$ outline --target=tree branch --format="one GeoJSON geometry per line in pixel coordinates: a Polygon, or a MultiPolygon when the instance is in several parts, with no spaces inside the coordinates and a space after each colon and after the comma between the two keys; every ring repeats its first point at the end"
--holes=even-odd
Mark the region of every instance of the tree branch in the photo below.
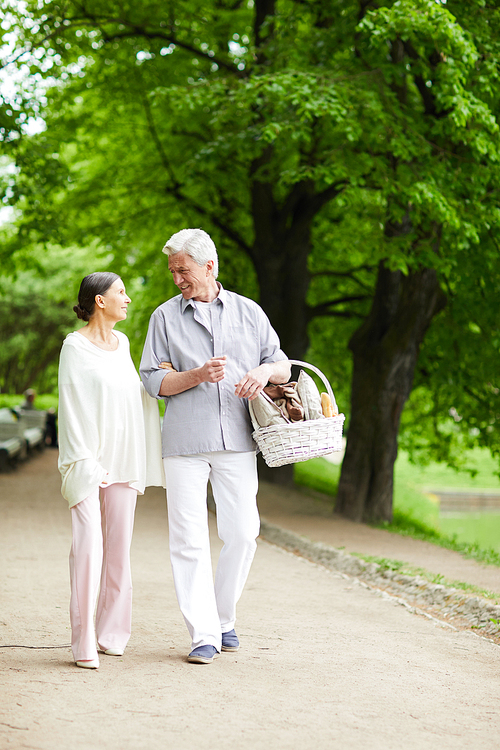
{"type": "Polygon", "coordinates": [[[326,276],[349,277],[354,278],[355,281],[359,281],[353,277],[354,272],[355,273],[363,270],[372,271],[376,270],[377,266],[373,266],[368,264],[364,264],[359,266],[343,272],[342,271],[322,270],[311,272],[311,277],[322,276],[326,276]]]}
{"type": "MultiPolygon", "coordinates": [[[[364,301],[365,300],[372,299],[372,295],[350,295],[325,302],[313,307],[309,306],[308,309],[308,314],[312,317],[327,315],[340,315],[350,317],[356,313],[350,313],[346,315],[337,311],[331,310],[332,307],[350,302],[364,301]]],[[[362,314],[361,317],[365,317],[362,314]]]]}
{"type": "Polygon", "coordinates": [[[491,405],[490,401],[482,397],[473,391],[470,387],[465,384],[461,384],[464,391],[483,406],[489,411],[491,411],[491,405]]]}
{"type": "Polygon", "coordinates": [[[170,193],[175,197],[183,202],[201,215],[209,218],[213,224],[223,231],[224,234],[236,244],[246,253],[251,255],[251,248],[236,231],[220,219],[217,215],[213,214],[205,208],[181,192],[180,188],[166,188],[165,192],[170,193]]]}
{"type": "Polygon", "coordinates": [[[215,56],[198,49],[190,44],[180,41],[177,37],[160,32],[149,32],[140,27],[134,27],[132,31],[109,35],[107,34],[103,39],[106,43],[120,39],[128,38],[141,37],[149,39],[162,39],[176,46],[194,54],[195,56],[206,59],[212,63],[214,63],[218,66],[227,70],[239,77],[243,77],[244,73],[240,71],[233,65],[215,56]]]}
{"type": "Polygon", "coordinates": [[[319,211],[321,207],[332,200],[344,190],[349,184],[348,180],[344,180],[330,186],[321,192],[314,195],[312,199],[315,212],[319,211]]]}
{"type": "Polygon", "coordinates": [[[350,319],[357,318],[363,320],[367,317],[361,313],[353,311],[337,311],[333,310],[315,313],[310,311],[306,308],[306,312],[308,321],[309,323],[313,318],[320,317],[330,317],[350,319]]]}
{"type": "Polygon", "coordinates": [[[360,0],[359,7],[358,17],[357,19],[359,24],[366,14],[371,4],[375,8],[379,7],[378,3],[374,2],[371,0],[360,0]]]}
{"type": "Polygon", "coordinates": [[[84,6],[81,6],[83,16],[73,16],[66,19],[72,24],[93,24],[99,28],[104,42],[108,43],[116,40],[128,38],[141,37],[148,39],[160,39],[175,45],[201,58],[206,59],[231,72],[239,77],[243,77],[243,72],[238,70],[233,64],[199,49],[188,43],[180,40],[175,34],[159,31],[148,30],[143,26],[137,25],[125,19],[121,18],[99,17],[87,11],[84,6]],[[105,31],[103,24],[112,24],[121,25],[127,27],[130,31],[118,32],[114,33],[105,31]]]}
{"type": "Polygon", "coordinates": [[[145,112],[149,130],[163,166],[169,175],[174,187],[180,187],[180,184],[175,176],[160,139],[158,135],[152,114],[149,101],[143,91],[141,91],[141,98],[145,112]]]}
{"type": "Polygon", "coordinates": [[[340,272],[330,270],[311,272],[310,275],[311,278],[324,277],[331,277],[346,278],[351,280],[362,288],[372,293],[372,287],[355,276],[355,272],[363,270],[372,271],[376,270],[376,266],[363,265],[350,271],[340,272]]]}
{"type": "Polygon", "coordinates": [[[312,180],[304,180],[295,184],[290,192],[279,211],[280,220],[283,225],[287,225],[289,216],[292,215],[292,226],[298,221],[302,221],[305,215],[313,216],[317,214],[321,207],[342,192],[348,184],[346,180],[331,186],[319,193],[314,193],[313,188],[314,184],[312,180]]]}
{"type": "MultiPolygon", "coordinates": [[[[445,110],[437,111],[437,105],[435,96],[431,89],[426,84],[422,75],[414,75],[414,80],[422,99],[425,109],[425,113],[438,119],[445,117],[450,111],[449,109],[445,110]]],[[[413,46],[411,42],[407,40],[402,44],[406,53],[413,61],[420,61],[420,56],[413,46]]],[[[433,55],[427,61],[433,70],[442,62],[441,54],[435,49],[433,55]]]]}
{"type": "MultiPolygon", "coordinates": [[[[275,16],[275,4],[276,0],[255,0],[254,34],[255,44],[256,48],[259,49],[265,40],[262,33],[266,18],[275,16]]],[[[274,23],[270,22],[268,30],[268,36],[272,36],[274,32],[274,23]]]]}
{"type": "Polygon", "coordinates": [[[149,129],[158,152],[163,166],[167,172],[172,182],[172,186],[166,188],[166,192],[169,192],[202,215],[206,216],[234,242],[247,253],[250,253],[250,247],[243,240],[239,234],[217,216],[209,212],[202,206],[193,201],[181,191],[181,183],[177,180],[163,147],[157,132],[149,103],[146,96],[142,94],[142,100],[145,111],[149,129]]]}

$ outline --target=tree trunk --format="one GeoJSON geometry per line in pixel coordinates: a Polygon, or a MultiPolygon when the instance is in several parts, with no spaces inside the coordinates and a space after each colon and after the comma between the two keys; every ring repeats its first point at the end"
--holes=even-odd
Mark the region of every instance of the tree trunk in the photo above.
{"type": "Polygon", "coordinates": [[[397,452],[397,438],[402,410],[411,390],[420,346],[433,317],[444,307],[446,299],[440,288],[435,271],[431,269],[412,272],[405,276],[399,271],[391,271],[380,263],[376,289],[370,314],[348,343],[353,355],[353,372],[350,421],[346,452],[342,467],[336,506],[336,511],[355,521],[371,522],[392,520],[393,470],[397,452]]]}
{"type": "MultiPolygon", "coordinates": [[[[271,184],[257,181],[253,183],[252,197],[255,238],[252,250],[252,256],[260,288],[260,303],[280,338],[281,347],[289,358],[303,360],[309,345],[307,330],[309,318],[306,300],[310,279],[308,268],[308,257],[311,246],[311,230],[314,213],[311,201],[312,185],[306,184],[297,185],[283,206],[278,206],[274,199],[271,184]]],[[[293,464],[275,468],[268,468],[261,458],[259,462],[259,474],[265,481],[287,485],[293,484],[293,464]]]]}
{"type": "Polygon", "coordinates": [[[311,229],[315,212],[312,206],[312,185],[302,183],[296,186],[283,206],[278,206],[273,198],[272,185],[255,180],[252,189],[252,210],[255,236],[251,254],[259,284],[261,305],[279,336],[282,348],[291,359],[303,359],[309,345],[307,330],[309,319],[306,299],[310,281],[308,258],[311,247],[311,229]]]}

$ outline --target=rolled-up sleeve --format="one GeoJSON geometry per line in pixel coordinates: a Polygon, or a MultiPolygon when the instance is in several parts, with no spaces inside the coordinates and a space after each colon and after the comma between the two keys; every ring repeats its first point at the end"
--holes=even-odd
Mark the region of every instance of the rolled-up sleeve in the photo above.
{"type": "Polygon", "coordinates": [[[259,321],[260,339],[261,350],[260,355],[260,364],[269,363],[273,363],[288,359],[286,355],[280,347],[280,343],[278,335],[271,325],[267,316],[261,308],[256,306],[259,321]]]}
{"type": "Polygon", "coordinates": [[[157,399],[165,397],[159,395],[161,384],[168,371],[160,367],[160,362],[171,362],[166,327],[161,310],[156,310],[151,317],[142,356],[139,370],[141,379],[145,388],[149,395],[157,399]]]}

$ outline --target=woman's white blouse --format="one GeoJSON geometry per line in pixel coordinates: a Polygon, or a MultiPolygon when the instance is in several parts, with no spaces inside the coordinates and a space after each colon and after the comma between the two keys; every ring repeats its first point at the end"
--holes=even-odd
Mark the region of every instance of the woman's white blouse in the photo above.
{"type": "Polygon", "coordinates": [[[128,338],[122,332],[114,331],[119,343],[115,351],[102,350],[77,331],[66,336],[61,352],[59,367],[59,467],[62,477],[62,495],[72,507],[96,491],[103,482],[107,484],[127,482],[142,495],[147,485],[165,485],[161,457],[161,435],[157,402],[145,392],[131,358],[128,338]]]}

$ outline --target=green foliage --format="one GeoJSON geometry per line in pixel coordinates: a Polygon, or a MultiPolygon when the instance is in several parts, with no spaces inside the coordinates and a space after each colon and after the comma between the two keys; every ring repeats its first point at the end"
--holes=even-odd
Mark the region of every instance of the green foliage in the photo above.
{"type": "Polygon", "coordinates": [[[28,0],[24,4],[3,2],[17,39],[8,59],[18,56],[19,85],[8,110],[20,136],[5,136],[4,150],[16,169],[4,176],[6,204],[17,208],[17,230],[0,245],[0,262],[9,276],[2,293],[21,302],[14,315],[27,320],[17,340],[8,303],[0,302],[8,317],[3,372],[19,358],[17,374],[4,387],[19,390],[22,370],[36,379],[34,362],[41,337],[53,346],[46,353],[47,383],[53,379],[57,346],[71,322],[63,310],[70,310],[85,263],[72,263],[51,276],[33,262],[40,248],[86,248],[88,263],[121,274],[134,301],[124,328],[131,340],[134,359],[138,361],[150,312],[174,291],[160,250],[169,234],[185,226],[202,226],[212,234],[221,254],[221,282],[258,300],[264,275],[274,273],[272,284],[293,287],[307,275],[304,299],[298,297],[285,317],[299,310],[306,319],[310,341],[308,356],[329,377],[342,411],[347,412],[352,368],[346,344],[370,307],[379,262],[405,273],[423,267],[437,268],[449,305],[431,327],[422,350],[413,394],[403,417],[402,444],[419,460],[439,459],[459,467],[463,451],[477,443],[500,455],[498,393],[500,239],[498,106],[500,14],[481,0],[357,2],[353,0],[278,0],[275,4],[184,1],[85,0],[28,0]],[[40,111],[46,127],[36,135],[27,135],[22,123],[40,111]],[[301,242],[308,257],[307,267],[289,278],[301,242]],[[259,223],[269,218],[265,235],[269,248],[264,271],[259,223]],[[52,281],[69,294],[48,292],[52,281]],[[29,313],[28,299],[36,300],[37,315],[29,313]]]}
{"type": "Polygon", "coordinates": [[[403,417],[404,430],[401,444],[418,460],[424,462],[438,458],[457,468],[462,465],[464,452],[473,445],[487,447],[496,457],[500,456],[500,434],[498,429],[500,416],[500,387],[498,365],[500,354],[500,324],[497,301],[500,293],[500,254],[496,246],[483,250],[479,264],[477,248],[464,251],[456,258],[453,271],[448,278],[449,300],[447,308],[431,328],[423,346],[415,379],[415,387],[403,417]]]}
{"type": "Polygon", "coordinates": [[[294,465],[294,481],[296,485],[307,487],[330,496],[335,497],[337,490],[338,481],[340,474],[340,466],[321,458],[314,458],[307,461],[298,463],[294,465]]]}
{"type": "Polygon", "coordinates": [[[66,334],[80,325],[72,309],[76,302],[79,285],[83,275],[102,268],[107,261],[94,250],[89,253],[81,248],[44,247],[37,245],[29,252],[20,253],[16,260],[25,270],[13,270],[11,275],[0,275],[0,336],[2,343],[0,350],[0,390],[5,393],[19,393],[30,387],[49,392],[56,389],[58,357],[62,342],[66,334]]]}

